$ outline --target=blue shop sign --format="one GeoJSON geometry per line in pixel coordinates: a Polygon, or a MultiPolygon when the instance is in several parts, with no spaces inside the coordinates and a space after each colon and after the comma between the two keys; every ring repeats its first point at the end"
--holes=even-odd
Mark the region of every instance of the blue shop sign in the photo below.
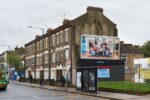
{"type": "Polygon", "coordinates": [[[97,72],[98,70],[97,74],[98,72],[98,78],[110,78],[110,73],[109,69],[98,69],[97,72]]]}

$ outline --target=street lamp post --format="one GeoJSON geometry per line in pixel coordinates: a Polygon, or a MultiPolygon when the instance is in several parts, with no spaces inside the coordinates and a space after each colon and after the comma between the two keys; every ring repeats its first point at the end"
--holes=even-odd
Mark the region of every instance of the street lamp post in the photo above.
{"type": "Polygon", "coordinates": [[[9,48],[8,52],[9,50],[10,52],[10,45],[0,45],[1,46],[7,46],[9,48]]]}
{"type": "Polygon", "coordinates": [[[31,26],[27,26],[28,28],[32,28],[42,30],[42,35],[44,35],[44,28],[36,27],[31,26]]]}
{"type": "MultiPolygon", "coordinates": [[[[43,70],[42,75],[43,73],[42,77],[44,80],[44,62],[45,64],[44,59],[44,38],[43,41],[43,46],[42,50],[43,48],[42,52],[43,51],[42,55],[43,61],[42,59],[43,65],[43,70]]],[[[42,35],[44,35],[44,28],[39,27],[27,26],[28,28],[32,28],[41,30],[42,31],[42,35]]],[[[36,67],[35,69],[35,74],[36,72],[36,67]]],[[[35,76],[36,78],[36,73],[35,76]]],[[[35,66],[36,66],[36,65],[35,64],[35,66]]]]}

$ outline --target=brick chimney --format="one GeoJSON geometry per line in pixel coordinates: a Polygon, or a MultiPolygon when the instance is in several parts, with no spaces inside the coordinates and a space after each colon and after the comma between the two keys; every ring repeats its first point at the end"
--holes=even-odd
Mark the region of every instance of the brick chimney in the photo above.
{"type": "Polygon", "coordinates": [[[40,35],[36,35],[35,38],[36,39],[40,37],[40,35]]]}
{"type": "Polygon", "coordinates": [[[47,33],[51,33],[52,32],[52,28],[48,28],[47,31],[47,33]]]}
{"type": "Polygon", "coordinates": [[[70,22],[70,20],[66,18],[63,20],[63,25],[69,22],[70,22]]]}
{"type": "Polygon", "coordinates": [[[103,9],[99,7],[95,7],[89,6],[87,8],[87,12],[93,11],[96,12],[102,12],[103,14],[103,9]]]}

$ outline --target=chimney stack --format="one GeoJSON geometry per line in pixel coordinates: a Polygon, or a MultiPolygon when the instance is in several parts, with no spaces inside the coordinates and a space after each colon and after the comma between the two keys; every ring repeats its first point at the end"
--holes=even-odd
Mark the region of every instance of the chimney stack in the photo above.
{"type": "Polygon", "coordinates": [[[40,35],[36,35],[35,38],[36,39],[40,37],[40,35]]]}
{"type": "Polygon", "coordinates": [[[103,9],[99,7],[95,7],[89,6],[87,8],[87,12],[92,11],[98,12],[102,12],[103,14],[103,9]]]}
{"type": "Polygon", "coordinates": [[[52,28],[48,28],[47,31],[47,33],[51,33],[52,32],[52,28]]]}
{"type": "Polygon", "coordinates": [[[70,20],[66,18],[63,20],[63,25],[69,22],[70,22],[70,20]]]}

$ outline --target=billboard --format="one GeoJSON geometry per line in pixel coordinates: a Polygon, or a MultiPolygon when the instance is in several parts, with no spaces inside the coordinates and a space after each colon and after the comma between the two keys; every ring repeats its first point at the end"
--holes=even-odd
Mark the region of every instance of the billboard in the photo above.
{"type": "Polygon", "coordinates": [[[140,59],[135,59],[134,62],[134,68],[135,72],[134,79],[135,82],[144,83],[148,80],[150,80],[150,58],[142,58],[140,59]]]}
{"type": "Polygon", "coordinates": [[[119,38],[115,37],[102,36],[92,35],[82,35],[81,38],[81,59],[120,59],[120,42],[119,38]]]}

